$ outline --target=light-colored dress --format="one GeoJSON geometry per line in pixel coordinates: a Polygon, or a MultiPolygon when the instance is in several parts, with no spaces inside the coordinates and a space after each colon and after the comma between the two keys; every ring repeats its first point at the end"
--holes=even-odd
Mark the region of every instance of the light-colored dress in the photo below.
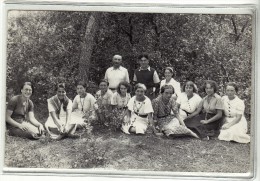
{"type": "Polygon", "coordinates": [[[116,107],[112,110],[111,123],[115,128],[120,128],[122,125],[124,117],[126,116],[127,106],[128,103],[131,98],[130,94],[128,92],[125,97],[123,97],[117,92],[115,92],[112,97],[111,100],[111,105],[115,106],[116,107]]]}
{"type": "Polygon", "coordinates": [[[198,107],[202,99],[198,94],[194,93],[193,94],[193,98],[192,96],[189,100],[186,93],[184,92],[182,92],[178,97],[176,102],[180,105],[179,114],[182,119],[184,119],[190,114],[194,112],[198,107]]]}
{"type": "Polygon", "coordinates": [[[148,126],[148,115],[149,113],[153,113],[153,108],[151,102],[151,100],[146,96],[145,95],[145,100],[141,102],[136,100],[136,95],[129,100],[127,107],[130,112],[131,110],[130,121],[131,122],[122,125],[122,131],[127,134],[131,134],[129,133],[129,129],[132,127],[135,128],[136,132],[136,134],[145,134],[146,131],[148,126]]]}
{"type": "MultiPolygon", "coordinates": [[[[58,120],[57,120],[59,124],[63,127],[65,126],[66,122],[67,114],[67,110],[70,111],[72,111],[72,102],[71,100],[67,98],[68,100],[68,104],[66,110],[63,109],[63,105],[57,97],[57,95],[56,95],[51,98],[47,100],[48,104],[49,117],[48,118],[45,124],[46,129],[50,135],[53,139],[57,138],[61,135],[60,134],[52,132],[51,129],[56,128],[54,129],[58,129],[57,125],[55,124],[51,115],[50,112],[54,112],[57,114],[58,120]],[[54,100],[56,101],[53,101],[54,100]]],[[[75,126],[72,132],[75,132],[78,122],[78,120],[74,118],[74,120],[71,116],[70,122],[67,124],[71,125],[75,125],[75,126]]]]}
{"type": "Polygon", "coordinates": [[[227,124],[231,122],[235,119],[236,115],[242,115],[242,116],[239,122],[236,124],[225,130],[221,129],[219,134],[218,139],[228,141],[233,141],[241,143],[249,143],[250,141],[250,137],[247,133],[247,122],[244,116],[244,112],[245,106],[243,101],[236,96],[235,97],[233,100],[229,100],[228,96],[223,96],[222,98],[224,109],[225,116],[223,125],[227,124]]]}
{"type": "Polygon", "coordinates": [[[166,84],[166,79],[162,80],[160,84],[160,90],[162,86],[167,85],[172,85],[174,89],[175,93],[173,96],[178,97],[179,97],[179,96],[181,93],[181,88],[180,83],[175,80],[176,79],[171,78],[171,80],[167,83],[166,84]]]}
{"type": "Polygon", "coordinates": [[[83,98],[80,97],[80,95],[78,95],[74,98],[73,102],[72,107],[74,110],[72,113],[72,120],[78,121],[77,123],[81,125],[85,123],[85,121],[89,119],[94,120],[95,118],[94,109],[94,105],[96,101],[96,100],[92,94],[87,93],[85,97],[83,98]]]}

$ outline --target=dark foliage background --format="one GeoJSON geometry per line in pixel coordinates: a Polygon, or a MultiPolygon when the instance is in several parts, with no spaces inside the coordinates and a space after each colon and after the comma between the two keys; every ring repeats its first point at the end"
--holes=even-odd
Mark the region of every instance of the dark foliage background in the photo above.
{"type": "Polygon", "coordinates": [[[187,80],[192,80],[200,87],[205,79],[211,79],[217,81],[220,86],[220,92],[223,92],[223,87],[228,80],[237,82],[239,86],[238,94],[246,103],[246,112],[250,114],[251,96],[252,48],[252,15],[232,15],[216,14],[212,15],[200,14],[179,14],[141,13],[81,12],[35,11],[10,11],[8,15],[7,65],[7,88],[15,90],[15,94],[19,93],[20,83],[27,81],[33,82],[35,86],[35,91],[32,98],[36,105],[46,106],[46,99],[55,94],[55,85],[60,81],[66,82],[68,95],[71,99],[76,95],[75,86],[77,81],[83,79],[89,83],[89,92],[93,93],[99,80],[104,76],[105,71],[111,64],[113,54],[121,54],[123,58],[123,65],[128,69],[132,80],[134,70],[137,66],[137,58],[139,54],[145,52],[149,54],[151,58],[150,64],[157,70],[161,79],[163,78],[163,68],[171,65],[176,71],[175,79],[183,83],[187,80]]]}

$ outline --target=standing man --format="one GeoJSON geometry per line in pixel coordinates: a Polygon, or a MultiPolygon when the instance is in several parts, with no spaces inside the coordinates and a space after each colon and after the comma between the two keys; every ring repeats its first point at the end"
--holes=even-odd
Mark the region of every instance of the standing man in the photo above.
{"type": "Polygon", "coordinates": [[[105,78],[108,81],[109,85],[109,89],[110,89],[114,92],[115,92],[120,82],[121,82],[125,81],[129,83],[129,77],[128,70],[125,68],[121,66],[122,60],[122,56],[118,55],[114,55],[112,61],[113,62],[113,66],[107,69],[105,74],[105,78]]]}
{"type": "Polygon", "coordinates": [[[140,83],[144,84],[147,88],[146,95],[151,99],[155,98],[155,92],[156,94],[159,90],[160,84],[160,80],[158,75],[155,69],[150,67],[149,64],[149,58],[147,54],[143,54],[138,57],[140,66],[139,68],[135,70],[134,75],[133,82],[134,84],[139,83],[140,83]]]}

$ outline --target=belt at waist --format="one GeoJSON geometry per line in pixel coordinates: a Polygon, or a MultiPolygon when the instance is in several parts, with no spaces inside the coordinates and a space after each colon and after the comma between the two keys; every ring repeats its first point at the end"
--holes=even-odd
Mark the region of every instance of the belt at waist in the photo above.
{"type": "Polygon", "coordinates": [[[145,118],[149,117],[148,116],[148,114],[144,115],[140,115],[139,113],[135,112],[134,113],[140,117],[145,118]]]}
{"type": "Polygon", "coordinates": [[[191,114],[192,113],[190,113],[185,110],[181,109],[183,111],[187,114],[187,116],[191,114]]]}

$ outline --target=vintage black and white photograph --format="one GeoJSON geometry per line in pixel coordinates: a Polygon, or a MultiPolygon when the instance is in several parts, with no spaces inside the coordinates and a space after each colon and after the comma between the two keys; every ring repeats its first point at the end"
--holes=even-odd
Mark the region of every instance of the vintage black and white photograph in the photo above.
{"type": "Polygon", "coordinates": [[[252,173],[252,158],[254,123],[254,98],[252,93],[254,89],[253,73],[254,57],[253,39],[254,35],[254,13],[240,14],[158,13],[136,12],[25,10],[9,10],[7,15],[6,82],[6,123],[4,161],[4,168],[32,168],[131,171],[147,171],[179,173],[232,173],[245,174],[252,173]]]}

